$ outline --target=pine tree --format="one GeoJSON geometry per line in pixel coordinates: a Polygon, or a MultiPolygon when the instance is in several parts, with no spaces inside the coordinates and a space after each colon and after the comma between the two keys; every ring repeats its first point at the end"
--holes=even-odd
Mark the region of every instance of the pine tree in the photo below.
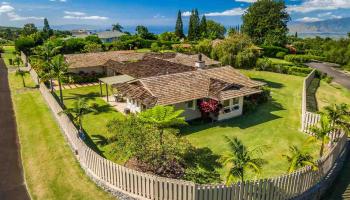
{"type": "Polygon", "coordinates": [[[46,38],[47,38],[53,35],[53,31],[50,26],[48,21],[46,17],[44,20],[43,32],[46,38]]]}
{"type": "Polygon", "coordinates": [[[180,37],[178,38],[183,38],[184,36],[183,26],[182,15],[181,11],[179,9],[178,14],[175,28],[175,32],[176,36],[180,37]]]}
{"type": "Polygon", "coordinates": [[[298,32],[295,32],[295,38],[298,38],[298,32]]]}
{"type": "Polygon", "coordinates": [[[203,16],[200,23],[200,36],[202,37],[206,37],[207,35],[207,24],[206,17],[204,14],[203,16]]]}
{"type": "Polygon", "coordinates": [[[194,30],[195,34],[195,38],[196,40],[200,38],[200,33],[201,35],[200,30],[200,22],[199,13],[197,9],[195,9],[194,14],[194,24],[195,32],[194,30]]]}
{"type": "Polygon", "coordinates": [[[197,40],[199,38],[200,34],[199,28],[200,24],[200,21],[198,11],[197,9],[193,9],[191,13],[189,24],[188,39],[191,40],[197,40]]]}

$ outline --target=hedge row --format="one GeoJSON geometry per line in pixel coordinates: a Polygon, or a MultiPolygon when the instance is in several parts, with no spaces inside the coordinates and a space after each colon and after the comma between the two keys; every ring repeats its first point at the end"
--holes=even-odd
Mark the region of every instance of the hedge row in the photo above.
{"type": "Polygon", "coordinates": [[[278,56],[277,54],[281,54],[283,53],[288,54],[289,52],[289,50],[285,48],[274,46],[261,46],[261,47],[263,50],[263,56],[266,57],[272,57],[274,58],[278,56]]]}
{"type": "Polygon", "coordinates": [[[311,73],[312,69],[307,67],[302,67],[295,65],[293,65],[273,64],[270,60],[266,59],[259,59],[257,62],[256,68],[254,69],[261,71],[267,71],[279,73],[286,74],[301,76],[305,76],[311,73]]]}
{"type": "Polygon", "coordinates": [[[287,55],[283,58],[287,61],[295,63],[304,63],[312,61],[312,60],[325,61],[325,57],[310,55],[287,55]]]}

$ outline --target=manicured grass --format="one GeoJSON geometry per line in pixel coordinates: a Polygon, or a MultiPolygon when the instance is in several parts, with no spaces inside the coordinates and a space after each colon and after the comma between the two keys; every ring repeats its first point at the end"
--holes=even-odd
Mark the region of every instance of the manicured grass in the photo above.
{"type": "Polygon", "coordinates": [[[282,59],[274,58],[268,58],[273,64],[288,65],[295,65],[293,63],[282,59]]]}
{"type": "Polygon", "coordinates": [[[336,83],[333,83],[329,84],[324,81],[321,81],[320,86],[317,91],[316,94],[319,110],[323,110],[321,109],[331,104],[336,104],[345,103],[350,104],[350,91],[336,83]]]}
{"type": "MultiPolygon", "coordinates": [[[[222,155],[229,150],[224,136],[233,137],[237,137],[250,147],[261,145],[267,145],[268,149],[262,157],[269,163],[263,167],[261,178],[270,177],[279,175],[286,172],[288,165],[287,161],[282,155],[288,153],[288,149],[290,145],[302,145],[307,137],[304,133],[299,132],[301,113],[301,97],[303,78],[296,76],[286,75],[268,72],[246,71],[241,71],[245,74],[254,79],[266,82],[271,88],[272,101],[262,105],[255,111],[237,118],[212,124],[198,125],[190,126],[182,130],[191,143],[198,147],[209,147],[214,153],[222,155]]],[[[227,167],[220,170],[223,178],[227,173],[227,167]]],[[[249,174],[250,179],[255,177],[249,174]]]]}
{"type": "MultiPolygon", "coordinates": [[[[116,153],[112,151],[112,145],[100,145],[99,142],[104,140],[104,138],[108,136],[108,131],[106,126],[109,121],[115,118],[122,117],[124,116],[117,111],[103,100],[100,96],[99,91],[100,91],[99,86],[92,86],[88,87],[84,87],[72,89],[63,90],[64,101],[65,107],[69,108],[73,107],[75,102],[77,98],[87,98],[89,105],[98,104],[98,113],[89,113],[83,117],[83,127],[85,131],[88,135],[87,142],[91,147],[102,155],[109,159],[120,163],[124,161],[123,158],[118,157],[116,153]]],[[[59,95],[59,91],[56,91],[56,94],[59,95]]]]}
{"type": "Polygon", "coordinates": [[[29,87],[23,89],[21,78],[11,73],[9,76],[12,95],[15,110],[18,129],[21,146],[21,151],[26,181],[33,200],[52,199],[86,200],[115,199],[100,189],[86,176],[75,159],[71,151],[49,109],[37,89],[33,88],[34,84],[30,80],[29,75],[26,76],[26,82],[29,87]]]}
{"type": "Polygon", "coordinates": [[[7,67],[13,67],[15,66],[11,66],[9,63],[9,59],[14,59],[15,57],[16,56],[12,53],[15,51],[15,47],[13,46],[3,46],[5,52],[2,55],[3,58],[5,62],[7,67]]]}

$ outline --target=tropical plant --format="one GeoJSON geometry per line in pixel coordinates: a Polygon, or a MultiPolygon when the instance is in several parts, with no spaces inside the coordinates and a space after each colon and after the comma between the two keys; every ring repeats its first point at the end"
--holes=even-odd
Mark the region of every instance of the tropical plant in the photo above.
{"type": "Polygon", "coordinates": [[[73,116],[73,120],[78,124],[79,128],[79,132],[82,133],[83,131],[83,126],[82,122],[83,116],[89,113],[93,112],[97,112],[96,107],[95,105],[88,105],[87,100],[86,98],[78,98],[77,101],[75,101],[72,108],[68,108],[59,113],[60,114],[64,113],[66,114],[70,114],[73,116]]]}
{"type": "Polygon", "coordinates": [[[123,26],[122,26],[118,23],[112,25],[112,29],[113,31],[117,31],[122,32],[123,28],[123,26]]]}
{"type": "Polygon", "coordinates": [[[26,87],[24,76],[25,76],[26,72],[22,70],[19,68],[16,70],[16,76],[21,76],[23,87],[26,87]]]}
{"type": "Polygon", "coordinates": [[[58,82],[60,95],[60,100],[62,105],[63,105],[63,101],[62,86],[62,80],[67,74],[68,68],[68,64],[65,62],[64,57],[63,55],[58,55],[54,57],[49,64],[50,74],[56,78],[58,82]]]}
{"type": "Polygon", "coordinates": [[[267,162],[260,157],[266,147],[262,146],[259,146],[251,149],[244,145],[241,140],[236,137],[230,138],[226,136],[226,139],[228,143],[230,151],[224,155],[223,160],[223,164],[229,166],[230,168],[226,178],[226,184],[229,184],[233,182],[233,180],[238,178],[243,182],[244,182],[246,174],[248,170],[260,175],[262,167],[267,162]]]}
{"type": "Polygon", "coordinates": [[[183,112],[183,110],[177,110],[172,106],[156,106],[152,108],[140,113],[138,116],[141,121],[145,123],[151,124],[156,127],[159,131],[159,136],[160,141],[159,142],[162,147],[163,145],[163,138],[164,130],[168,128],[177,127],[187,124],[184,117],[180,116],[183,112]]]}
{"type": "Polygon", "coordinates": [[[324,153],[325,146],[329,141],[330,139],[328,135],[332,130],[331,122],[329,118],[325,115],[321,115],[321,119],[319,123],[316,125],[311,127],[310,130],[314,135],[309,137],[307,140],[307,143],[313,142],[320,141],[321,143],[320,149],[319,156],[322,157],[324,153]]]}
{"type": "Polygon", "coordinates": [[[316,164],[313,160],[313,158],[310,153],[305,150],[306,149],[301,149],[294,145],[289,147],[289,154],[287,155],[283,155],[287,160],[289,164],[288,171],[288,173],[291,173],[302,167],[309,166],[313,168],[315,170],[317,169],[317,165],[316,164]]]}
{"type": "Polygon", "coordinates": [[[328,106],[325,107],[323,113],[329,118],[331,122],[331,126],[334,131],[337,129],[341,129],[347,132],[348,134],[350,131],[350,114],[349,107],[347,104],[343,103],[341,104],[335,104],[328,106]]]}

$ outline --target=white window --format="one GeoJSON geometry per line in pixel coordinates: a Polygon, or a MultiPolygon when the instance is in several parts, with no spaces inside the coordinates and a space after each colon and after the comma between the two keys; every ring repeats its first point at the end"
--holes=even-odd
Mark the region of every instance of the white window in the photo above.
{"type": "Polygon", "coordinates": [[[230,107],[230,99],[222,101],[222,105],[224,108],[229,107],[230,107]]]}
{"type": "Polygon", "coordinates": [[[232,99],[232,105],[236,105],[239,104],[239,98],[236,98],[232,99]]]}
{"type": "Polygon", "coordinates": [[[192,100],[185,103],[186,104],[186,108],[195,110],[196,106],[195,104],[196,100],[192,100]]]}

